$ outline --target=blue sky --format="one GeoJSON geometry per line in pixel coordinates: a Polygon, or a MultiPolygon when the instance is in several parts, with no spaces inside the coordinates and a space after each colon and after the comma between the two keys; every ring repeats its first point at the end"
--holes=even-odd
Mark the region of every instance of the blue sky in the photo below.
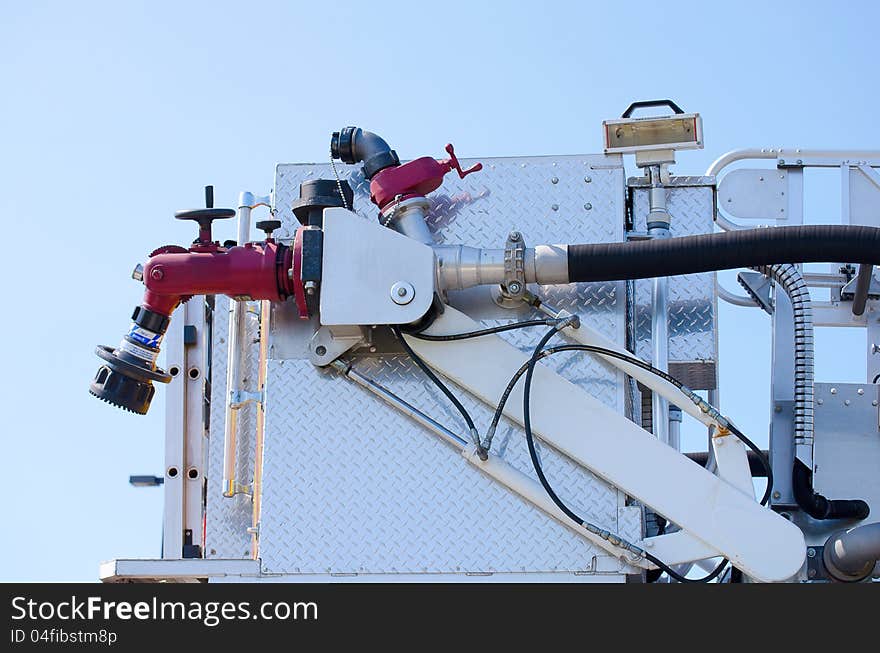
{"type": "MultiPolygon", "coordinates": [[[[127,476],[161,471],[164,406],[161,389],[149,415],[138,419],[90,398],[86,388],[97,367],[94,345],[118,341],[141,291],[128,273],[158,244],[190,242],[192,226],[172,220],[174,209],[200,204],[203,184],[214,183],[218,206],[234,206],[239,190],[269,191],[277,161],[326,161],[329,133],[347,124],[360,124],[388,137],[403,158],[442,153],[443,143],[454,142],[460,156],[588,153],[602,150],[600,123],[636,99],[668,97],[703,115],[706,150],[680,154],[676,172],[700,175],[716,156],[738,147],[878,148],[875,30],[880,12],[875,2],[680,2],[662,6],[655,2],[370,2],[32,2],[0,5],[0,152],[0,212],[8,235],[0,264],[4,319],[0,320],[5,414],[2,419],[3,485],[0,580],[95,580],[99,561],[115,557],[157,556],[160,542],[161,491],[129,488],[127,476]]],[[[769,321],[761,312],[721,307],[721,365],[724,409],[759,442],[766,443],[769,321]]],[[[818,379],[864,381],[860,334],[819,335],[818,379]]],[[[820,180],[806,207],[812,221],[837,221],[835,185],[820,180]]],[[[217,228],[221,239],[234,236],[232,221],[217,228]]]]}

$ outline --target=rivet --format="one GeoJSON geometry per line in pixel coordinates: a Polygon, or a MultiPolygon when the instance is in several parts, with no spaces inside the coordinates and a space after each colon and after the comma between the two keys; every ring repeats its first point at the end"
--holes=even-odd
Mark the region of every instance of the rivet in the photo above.
{"type": "Polygon", "coordinates": [[[551,183],[553,184],[557,184],[559,180],[558,177],[552,177],[551,179],[551,183]]]}
{"type": "Polygon", "coordinates": [[[558,211],[559,207],[558,204],[553,204],[552,206],[551,204],[551,209],[554,211],[558,211]]]}
{"type": "Polygon", "coordinates": [[[824,400],[820,398],[816,400],[818,405],[822,405],[824,404],[824,400]]]}
{"type": "Polygon", "coordinates": [[[591,183],[592,180],[590,176],[586,176],[584,179],[585,183],[591,183]]]}
{"type": "Polygon", "coordinates": [[[588,211],[592,209],[592,204],[588,202],[584,204],[584,209],[588,211]]]}
{"type": "Polygon", "coordinates": [[[844,401],[844,405],[849,406],[851,403],[852,402],[848,399],[844,401]]]}
{"type": "Polygon", "coordinates": [[[857,394],[860,395],[864,395],[864,389],[860,388],[857,390],[857,394]]]}
{"type": "Polygon", "coordinates": [[[837,389],[835,388],[831,388],[830,391],[831,394],[833,395],[837,394],[837,389]]]}

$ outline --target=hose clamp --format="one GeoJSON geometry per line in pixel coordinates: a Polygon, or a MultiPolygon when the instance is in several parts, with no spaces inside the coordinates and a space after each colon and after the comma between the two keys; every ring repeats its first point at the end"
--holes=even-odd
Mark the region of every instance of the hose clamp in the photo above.
{"type": "Polygon", "coordinates": [[[504,249],[504,279],[501,285],[501,293],[507,299],[521,299],[526,291],[525,272],[525,252],[526,248],[522,234],[517,231],[511,231],[508,235],[504,249]]]}

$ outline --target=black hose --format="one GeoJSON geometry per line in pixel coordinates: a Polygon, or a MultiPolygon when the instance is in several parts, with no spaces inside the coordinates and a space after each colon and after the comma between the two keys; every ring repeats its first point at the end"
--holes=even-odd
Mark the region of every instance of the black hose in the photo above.
{"type": "Polygon", "coordinates": [[[869,295],[871,282],[873,278],[873,265],[864,263],[859,266],[856,286],[854,292],[852,303],[852,315],[859,316],[863,315],[866,307],[867,300],[869,295]]]}
{"type": "Polygon", "coordinates": [[[557,318],[545,318],[511,323],[458,334],[440,335],[436,335],[426,334],[422,332],[407,332],[411,337],[428,341],[454,341],[467,339],[490,335],[517,329],[535,326],[551,326],[560,322],[561,320],[557,318]]]}
{"type": "MultiPolygon", "coordinates": [[[[534,469],[542,486],[556,506],[567,516],[578,525],[589,528],[589,523],[574,512],[558,497],[546,477],[536,451],[531,425],[530,404],[531,387],[534,370],[544,347],[551,338],[559,331],[558,327],[549,331],[539,342],[529,360],[525,375],[523,399],[523,422],[530,458],[534,469]]],[[[672,578],[683,583],[705,583],[715,578],[724,571],[728,561],[725,557],[710,574],[698,579],[691,579],[679,574],[672,568],[650,553],[644,552],[643,556],[672,578]]]]}
{"type": "Polygon", "coordinates": [[[466,423],[472,436],[475,440],[475,444],[479,455],[484,460],[486,455],[480,442],[479,437],[474,421],[464,406],[460,401],[452,392],[433,372],[430,368],[416,353],[405,340],[398,326],[392,326],[391,330],[409,356],[423,372],[435,385],[453,404],[459,412],[466,423]]]}
{"type": "Polygon", "coordinates": [[[664,239],[568,246],[568,269],[570,282],[596,282],[660,277],[783,263],[826,262],[842,262],[880,265],[880,228],[861,226],[827,225],[805,225],[744,230],[664,239]]]}
{"type": "Polygon", "coordinates": [[[801,461],[796,459],[793,472],[793,491],[796,502],[801,509],[816,520],[843,519],[866,519],[870,513],[870,509],[867,503],[861,499],[830,500],[814,491],[812,484],[812,471],[801,461]]]}

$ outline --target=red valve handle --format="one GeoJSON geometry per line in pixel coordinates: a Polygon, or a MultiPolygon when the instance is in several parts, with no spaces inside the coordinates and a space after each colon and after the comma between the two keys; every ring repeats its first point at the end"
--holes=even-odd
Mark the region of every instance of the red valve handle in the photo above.
{"type": "Polygon", "coordinates": [[[447,144],[445,148],[446,152],[450,155],[450,159],[446,162],[451,168],[456,170],[460,178],[463,179],[469,174],[482,170],[482,163],[477,163],[465,170],[462,170],[461,166],[454,152],[453,144],[447,144]]]}

